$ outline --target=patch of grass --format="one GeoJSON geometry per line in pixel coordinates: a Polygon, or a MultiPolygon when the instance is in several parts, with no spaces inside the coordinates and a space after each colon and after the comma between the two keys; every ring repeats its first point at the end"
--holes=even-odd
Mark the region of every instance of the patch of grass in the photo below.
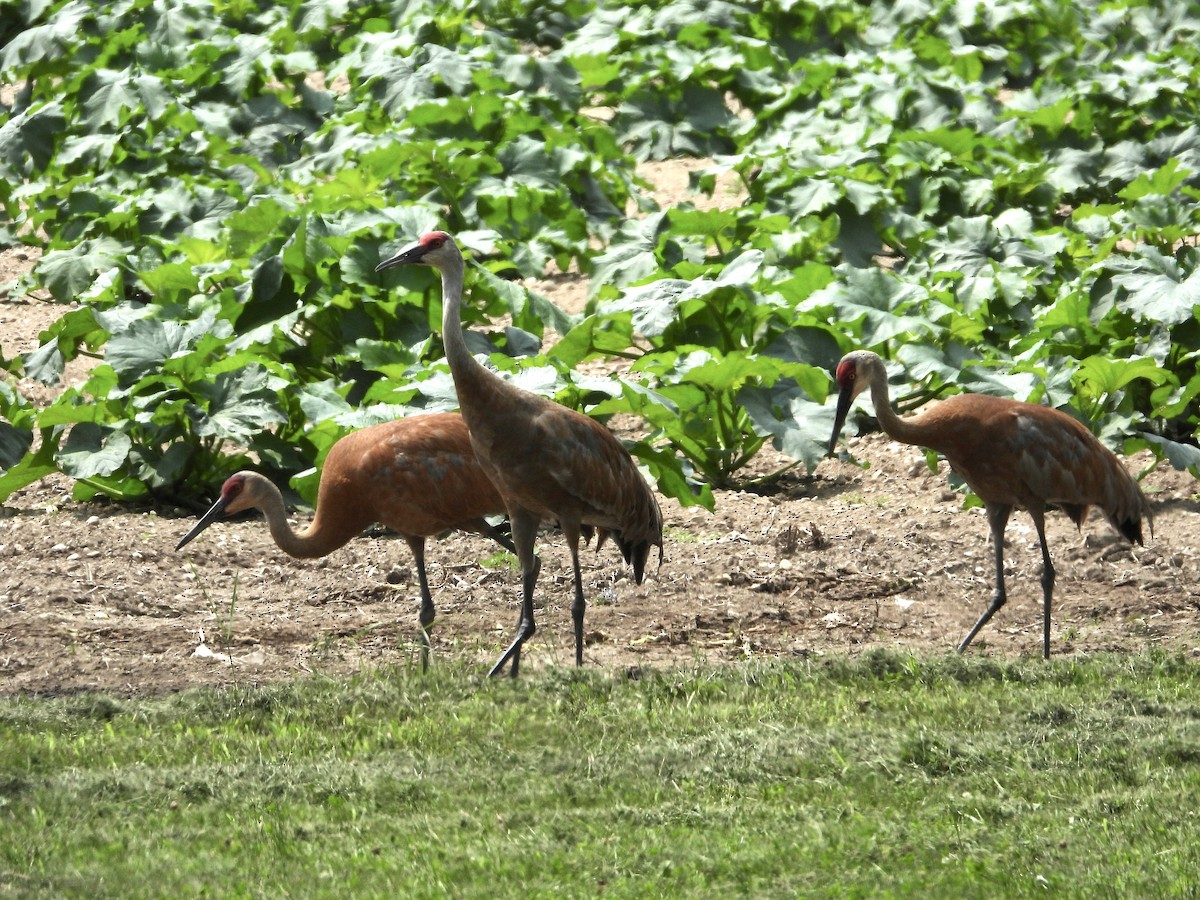
{"type": "Polygon", "coordinates": [[[674,543],[699,543],[702,539],[692,531],[682,528],[671,526],[666,526],[663,531],[664,540],[674,543]]]}
{"type": "Polygon", "coordinates": [[[490,569],[501,569],[520,572],[520,564],[516,555],[506,551],[502,550],[494,553],[487,557],[480,560],[479,564],[485,568],[490,569]]]}
{"type": "MultiPolygon", "coordinates": [[[[212,618],[218,625],[220,647],[229,648],[233,642],[234,626],[238,592],[238,573],[234,575],[231,595],[227,605],[222,601],[209,594],[206,583],[200,571],[193,565],[189,564],[190,569],[201,593],[202,599],[212,618]]],[[[201,634],[201,641],[205,636],[201,634]]]]}
{"type": "Polygon", "coordinates": [[[700,532],[695,532],[682,528],[669,526],[664,529],[664,538],[668,543],[679,544],[693,544],[715,542],[720,540],[725,534],[711,530],[700,532]]]}
{"type": "Polygon", "coordinates": [[[414,668],[369,672],[345,681],[318,677],[283,684],[205,689],[160,699],[122,700],[89,695],[47,700],[8,698],[0,706],[0,885],[17,893],[96,896],[231,895],[434,895],[631,896],[796,895],[1029,896],[1055,890],[1076,894],[1160,895],[1193,892],[1200,886],[1200,851],[1194,839],[1200,802],[1200,667],[1183,658],[1097,656],[1044,663],[872,652],[861,657],[618,673],[561,667],[488,682],[479,671],[443,662],[423,676],[414,668]]]}

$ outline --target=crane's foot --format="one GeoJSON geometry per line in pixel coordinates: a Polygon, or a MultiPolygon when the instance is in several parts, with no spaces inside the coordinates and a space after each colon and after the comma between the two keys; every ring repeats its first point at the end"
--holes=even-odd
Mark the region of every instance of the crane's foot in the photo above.
{"type": "Polygon", "coordinates": [[[419,616],[419,630],[417,635],[419,647],[419,657],[421,672],[425,674],[428,670],[431,648],[430,630],[434,623],[436,615],[432,602],[423,603],[419,616]]]}
{"type": "Polygon", "coordinates": [[[995,613],[1006,604],[1006,595],[998,590],[994,595],[991,603],[958,647],[957,652],[963,655],[981,629],[988,623],[995,613]]]}
{"type": "Polygon", "coordinates": [[[1043,628],[1043,659],[1049,661],[1051,653],[1051,622],[1052,598],[1055,581],[1055,573],[1047,554],[1045,559],[1042,578],[1044,615],[1043,628]]]}
{"type": "Polygon", "coordinates": [[[417,638],[420,668],[423,674],[428,671],[429,662],[431,651],[431,643],[429,631],[433,621],[431,617],[428,622],[421,620],[417,638]]]}
{"type": "Polygon", "coordinates": [[[577,667],[583,667],[583,661],[584,638],[583,627],[583,618],[582,609],[577,614],[573,615],[574,621],[575,651],[575,663],[577,667]]]}
{"type": "Polygon", "coordinates": [[[536,627],[530,622],[529,625],[523,624],[519,630],[517,636],[489,672],[489,677],[496,676],[511,660],[511,676],[515,678],[519,671],[520,655],[523,644],[535,633],[536,627]]]}
{"type": "Polygon", "coordinates": [[[511,647],[494,665],[489,671],[488,676],[493,677],[500,673],[503,668],[513,658],[514,653],[519,654],[519,650],[513,651],[511,647]]]}

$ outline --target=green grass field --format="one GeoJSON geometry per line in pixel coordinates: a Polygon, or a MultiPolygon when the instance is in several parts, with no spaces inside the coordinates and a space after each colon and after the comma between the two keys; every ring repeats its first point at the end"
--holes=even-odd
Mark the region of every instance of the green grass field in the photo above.
{"type": "Polygon", "coordinates": [[[1012,662],[875,653],[862,657],[641,672],[551,670],[512,682],[443,663],[427,675],[405,670],[371,672],[345,682],[319,678],[275,686],[199,690],[161,699],[127,701],[95,696],[0,701],[0,892],[17,896],[926,896],[1195,896],[1200,890],[1200,844],[1196,841],[1200,786],[1200,666],[1176,657],[1116,657],[1012,662]]]}

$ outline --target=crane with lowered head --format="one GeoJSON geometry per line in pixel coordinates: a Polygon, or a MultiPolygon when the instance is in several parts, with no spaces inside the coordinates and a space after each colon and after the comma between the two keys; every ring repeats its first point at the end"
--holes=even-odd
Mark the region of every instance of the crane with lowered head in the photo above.
{"type": "Polygon", "coordinates": [[[504,513],[504,501],[475,458],[465,423],[458,413],[431,413],[378,424],[349,433],[330,448],[322,468],[314,517],[306,530],[297,534],[288,522],[283,497],[278,487],[258,472],[240,471],[225,480],[219,497],[175,547],[178,551],[217,520],[255,507],[263,512],[276,545],[295,558],[321,558],[341,547],[375,522],[399,532],[414,556],[421,595],[419,618],[422,668],[428,667],[429,631],[436,614],[428,582],[425,560],[425,539],[455,528],[484,534],[515,554],[513,542],[484,518],[504,513]]]}
{"type": "Polygon", "coordinates": [[[1081,423],[1059,410],[1037,404],[973,393],[952,396],[916,418],[901,418],[891,407],[886,368],[879,355],[862,349],[843,356],[834,375],[840,393],[829,451],[832,455],[854,398],[868,388],[881,428],[894,441],[931,448],[944,456],[954,470],[983,501],[994,547],[995,585],[991,602],[957,649],[962,654],[982,628],[1006,603],[1004,572],[1004,532],[1013,509],[1025,509],[1033,520],[1042,553],[1043,625],[1043,657],[1049,659],[1052,597],[1055,575],[1045,536],[1045,513],[1052,505],[1062,509],[1079,528],[1092,506],[1100,510],[1117,533],[1131,542],[1143,543],[1143,518],[1153,527],[1149,505],[1138,484],[1116,457],[1081,423]]]}

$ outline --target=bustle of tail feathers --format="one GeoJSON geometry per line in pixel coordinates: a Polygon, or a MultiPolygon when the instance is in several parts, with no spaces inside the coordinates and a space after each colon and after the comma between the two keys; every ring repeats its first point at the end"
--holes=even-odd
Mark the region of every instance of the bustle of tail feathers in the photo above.
{"type": "MultiPolygon", "coordinates": [[[[1144,545],[1143,525],[1143,519],[1148,522],[1152,533],[1153,523],[1148,510],[1144,507],[1127,515],[1122,519],[1117,519],[1115,515],[1108,514],[1107,518],[1114,530],[1131,543],[1135,543],[1139,545],[1144,545]]],[[[1079,525],[1083,519],[1077,519],[1075,524],[1079,525]]]]}
{"type": "MultiPolygon", "coordinates": [[[[1137,509],[1127,515],[1124,519],[1118,520],[1114,514],[1107,512],[1106,517],[1114,529],[1129,542],[1144,545],[1143,520],[1148,523],[1151,535],[1153,534],[1153,520],[1149,509],[1143,497],[1139,496],[1137,509]]],[[[1077,526],[1081,528],[1089,510],[1089,505],[1079,504],[1058,503],[1059,507],[1077,526]]]]}
{"type": "Polygon", "coordinates": [[[1089,510],[1089,506],[1076,504],[1061,503],[1059,505],[1064,513],[1070,518],[1077,528],[1081,528],[1089,510]]]}
{"type": "Polygon", "coordinates": [[[1120,534],[1133,544],[1144,545],[1144,536],[1143,525],[1147,526],[1151,537],[1153,537],[1154,528],[1153,515],[1149,504],[1136,479],[1132,478],[1122,466],[1120,471],[1128,478],[1127,494],[1123,518],[1110,517],[1109,521],[1120,534]]]}
{"type": "Polygon", "coordinates": [[[1136,543],[1140,545],[1144,545],[1142,524],[1142,519],[1139,517],[1135,518],[1129,518],[1121,522],[1117,523],[1119,532],[1128,540],[1132,543],[1136,543]]]}
{"type": "Polygon", "coordinates": [[[659,562],[661,566],[664,551],[661,543],[656,544],[651,541],[635,541],[623,539],[620,533],[585,524],[580,527],[580,533],[585,545],[589,545],[594,535],[597,539],[595,551],[599,552],[609,538],[616,544],[626,563],[632,566],[635,577],[635,583],[639,585],[643,583],[645,567],[648,560],[651,546],[659,546],[659,562]]]}
{"type": "Polygon", "coordinates": [[[1108,516],[1108,521],[1117,532],[1132,544],[1144,545],[1144,536],[1143,525],[1147,523],[1152,536],[1153,532],[1153,519],[1148,507],[1143,499],[1140,504],[1140,508],[1127,512],[1123,519],[1119,519],[1114,515],[1108,516]]]}
{"type": "Polygon", "coordinates": [[[1144,536],[1143,525],[1148,526],[1150,535],[1153,536],[1153,515],[1145,496],[1134,482],[1132,489],[1135,493],[1132,503],[1133,509],[1127,508],[1123,519],[1110,518],[1110,522],[1119,533],[1129,541],[1144,546],[1144,536]]]}
{"type": "Polygon", "coordinates": [[[626,562],[632,566],[635,578],[635,583],[639,585],[643,582],[646,563],[648,562],[651,546],[659,546],[659,561],[660,567],[663,559],[663,545],[647,541],[636,542],[622,540],[619,536],[615,538],[626,562]]]}

